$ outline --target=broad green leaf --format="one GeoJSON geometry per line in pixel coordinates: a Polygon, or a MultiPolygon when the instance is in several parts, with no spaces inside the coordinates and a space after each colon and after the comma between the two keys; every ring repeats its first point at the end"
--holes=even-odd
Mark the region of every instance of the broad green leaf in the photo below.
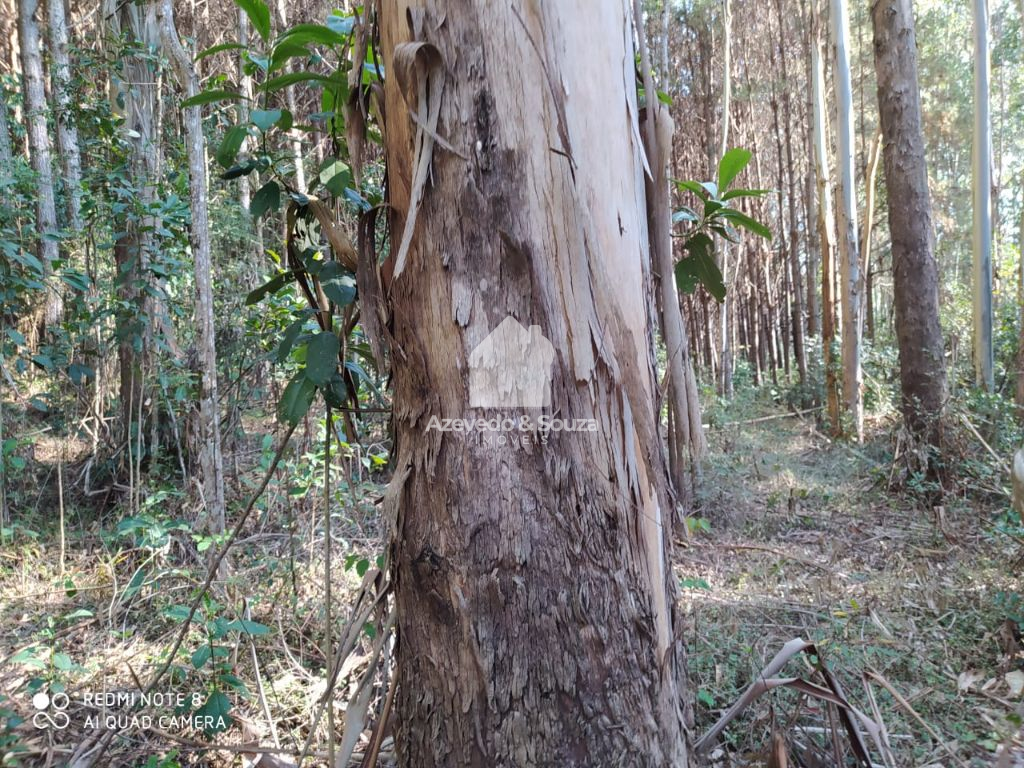
{"type": "Polygon", "coordinates": [[[253,195],[250,205],[249,212],[255,218],[259,218],[268,211],[276,211],[280,206],[280,189],[276,181],[270,180],[253,195]]]}
{"type": "Polygon", "coordinates": [[[278,274],[266,283],[250,292],[246,299],[246,305],[250,306],[257,303],[269,294],[275,293],[289,283],[295,280],[295,272],[290,270],[278,274]]]}
{"type": "Polygon", "coordinates": [[[93,379],[95,375],[93,368],[79,363],[72,363],[68,368],[67,372],[70,379],[75,385],[81,385],[93,379]]]}
{"type": "Polygon", "coordinates": [[[268,634],[270,630],[266,625],[250,620],[239,619],[229,623],[226,627],[227,631],[234,631],[255,636],[268,634]]]}
{"type": "Polygon", "coordinates": [[[718,190],[725,191],[736,176],[748,163],[751,157],[751,151],[741,148],[734,148],[725,152],[718,165],[718,190]]]}
{"type": "Polygon", "coordinates": [[[309,410],[316,392],[316,385],[305,376],[303,371],[298,371],[286,387],[278,405],[278,417],[282,422],[292,426],[297,425],[309,410]]]}
{"type": "Polygon", "coordinates": [[[675,274],[678,288],[682,292],[691,294],[699,281],[719,303],[725,299],[726,289],[721,273],[715,262],[713,254],[713,241],[706,233],[697,233],[687,241],[685,246],[690,255],[678,262],[675,268],[675,274]]]}
{"type": "Polygon", "coordinates": [[[343,35],[349,35],[352,31],[354,27],[354,18],[351,16],[340,15],[335,12],[327,17],[326,22],[326,26],[336,33],[343,35]]]}
{"type": "Polygon", "coordinates": [[[65,653],[54,653],[51,658],[51,661],[55,669],[62,671],[67,671],[71,670],[73,666],[73,662],[70,656],[65,653]]]}
{"type": "Polygon", "coordinates": [[[256,110],[251,113],[250,118],[252,122],[260,131],[265,133],[276,123],[282,118],[282,110],[277,109],[271,110],[256,110]]]}
{"type": "Polygon", "coordinates": [[[258,164],[252,160],[249,160],[244,163],[233,166],[220,175],[223,180],[230,180],[253,173],[258,164]]]}
{"type": "Polygon", "coordinates": [[[733,189],[722,195],[721,199],[723,202],[740,197],[760,197],[771,193],[774,190],[750,189],[733,189]]]}
{"type": "Polygon", "coordinates": [[[307,318],[303,317],[289,324],[283,334],[276,352],[276,359],[278,363],[284,363],[287,359],[297,339],[301,333],[307,318]]]}
{"type": "Polygon", "coordinates": [[[231,708],[231,702],[225,694],[219,691],[211,693],[204,705],[196,711],[195,715],[204,718],[201,722],[209,723],[209,727],[203,727],[206,734],[210,736],[223,731],[231,726],[232,720],[229,715],[231,708]]]}
{"type": "Polygon", "coordinates": [[[245,12],[253,26],[265,43],[268,40],[270,35],[270,11],[264,0],[235,0],[236,4],[245,12]]]}
{"type": "Polygon", "coordinates": [[[682,222],[697,222],[699,219],[695,212],[691,209],[685,206],[684,206],[672,213],[672,223],[674,224],[682,222]]]}
{"type": "Polygon", "coordinates": [[[333,196],[340,197],[346,188],[352,186],[353,178],[349,166],[336,158],[327,158],[319,174],[319,179],[333,196]]]}
{"type": "Polygon", "coordinates": [[[348,41],[346,36],[326,26],[317,24],[299,24],[289,28],[280,42],[288,41],[290,43],[303,45],[310,43],[317,43],[325,45],[343,45],[348,41]]]}
{"type": "Polygon", "coordinates": [[[674,183],[676,184],[677,188],[684,189],[692,192],[704,201],[708,201],[709,197],[708,191],[703,185],[695,181],[689,180],[676,180],[674,183]]]}
{"type": "Polygon", "coordinates": [[[726,208],[719,212],[719,216],[727,219],[737,225],[743,227],[756,234],[768,240],[772,240],[772,233],[768,227],[743,213],[734,209],[726,208]]]}
{"type": "Polygon", "coordinates": [[[183,109],[195,106],[199,106],[212,103],[226,100],[237,101],[245,97],[237,93],[223,89],[213,89],[201,92],[192,97],[182,101],[180,107],[183,109]]]}
{"type": "Polygon", "coordinates": [[[212,656],[212,647],[208,644],[204,644],[197,649],[191,656],[191,662],[193,667],[198,670],[202,668],[209,661],[212,656]]]}
{"type": "Polygon", "coordinates": [[[305,46],[292,40],[284,39],[275,46],[271,55],[269,66],[269,71],[272,72],[277,70],[284,66],[289,59],[299,57],[310,57],[310,50],[305,46]]]}
{"type": "Polygon", "coordinates": [[[343,307],[349,305],[355,300],[356,294],[356,285],[355,278],[351,275],[343,274],[328,280],[322,280],[321,286],[326,296],[338,306],[343,307]]]}
{"type": "Polygon", "coordinates": [[[230,50],[244,50],[245,46],[239,43],[229,42],[212,46],[204,50],[195,56],[195,62],[218,53],[230,50]]]}
{"type": "Polygon", "coordinates": [[[245,126],[235,126],[227,131],[218,148],[216,154],[216,160],[223,168],[230,168],[247,136],[247,130],[245,126]]]}
{"type": "Polygon", "coordinates": [[[317,385],[325,385],[337,369],[338,357],[340,346],[338,337],[332,331],[322,331],[313,337],[307,348],[306,367],[305,371],[307,379],[317,385]]]}

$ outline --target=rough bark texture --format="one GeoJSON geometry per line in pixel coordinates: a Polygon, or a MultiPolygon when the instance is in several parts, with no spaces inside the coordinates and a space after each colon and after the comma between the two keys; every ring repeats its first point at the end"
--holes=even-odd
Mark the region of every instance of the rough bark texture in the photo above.
{"type": "Polygon", "coordinates": [[[71,72],[68,53],[69,37],[64,4],[64,0],[47,0],[49,23],[52,92],[55,110],[57,140],[65,175],[63,181],[68,214],[68,223],[74,232],[80,231],[83,225],[81,214],[82,199],[80,150],[77,125],[72,109],[72,95],[70,91],[71,72]]]}
{"type": "MultiPolygon", "coordinates": [[[[48,273],[59,256],[58,243],[53,237],[57,229],[55,198],[51,162],[51,146],[47,126],[47,105],[38,21],[36,17],[39,10],[38,0],[18,0],[21,61],[24,74],[24,100],[31,164],[36,175],[38,255],[48,273]]],[[[47,326],[58,322],[63,314],[63,300],[58,283],[47,290],[43,311],[43,321],[47,326]]]]}
{"type": "Polygon", "coordinates": [[[8,105],[8,93],[4,87],[0,85],[0,171],[11,175],[14,164],[10,130],[10,119],[8,105]]]}
{"type": "Polygon", "coordinates": [[[403,232],[416,163],[410,109],[430,113],[422,98],[440,98],[437,142],[405,269],[390,285],[393,304],[396,473],[387,497],[394,527],[392,563],[400,631],[396,742],[400,766],[686,766],[682,699],[685,668],[675,620],[664,460],[653,407],[656,395],[647,300],[651,281],[629,10],[620,0],[509,4],[425,2],[383,1],[381,30],[386,73],[388,180],[394,232],[403,232]],[[526,410],[525,415],[597,420],[597,432],[551,432],[545,444],[495,446],[475,435],[427,431],[430,418],[519,417],[511,411],[469,407],[470,352],[509,316],[543,333],[553,346],[549,407],[526,410]],[[404,84],[396,58],[414,62],[404,84]],[[409,39],[435,47],[410,49],[409,39]]]}
{"type": "Polygon", "coordinates": [[[879,106],[892,247],[896,335],[898,340],[904,417],[909,428],[918,436],[939,448],[941,435],[940,411],[945,397],[945,371],[938,301],[938,271],[932,248],[932,223],[921,118],[921,110],[917,71],[915,30],[911,0],[879,0],[872,8],[875,66],[877,77],[879,106]]]}
{"type": "Polygon", "coordinates": [[[847,0],[831,0],[831,17],[835,49],[835,69],[834,73],[837,108],[837,136],[836,147],[838,186],[837,220],[841,278],[842,378],[843,409],[850,420],[853,434],[859,442],[863,437],[863,411],[861,353],[861,312],[856,205],[856,192],[854,186],[854,167],[853,110],[849,52],[847,0]]]}
{"type": "MultiPolygon", "coordinates": [[[[225,529],[224,479],[219,416],[213,291],[205,154],[201,107],[193,106],[184,110],[187,155],[188,159],[191,218],[190,241],[193,259],[196,290],[195,314],[199,363],[201,378],[199,400],[199,460],[205,506],[211,530],[222,533],[225,529]]],[[[181,44],[174,23],[172,0],[161,0],[161,35],[164,48],[177,70],[188,99],[199,93],[198,78],[190,57],[181,44]]]]}

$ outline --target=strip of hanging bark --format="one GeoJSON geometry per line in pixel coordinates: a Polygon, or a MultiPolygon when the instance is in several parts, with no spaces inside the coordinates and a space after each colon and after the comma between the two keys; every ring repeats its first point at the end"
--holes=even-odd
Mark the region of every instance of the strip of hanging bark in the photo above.
{"type": "Polygon", "coordinates": [[[333,251],[338,262],[347,270],[355,275],[358,267],[358,255],[351,241],[343,230],[336,224],[332,211],[321,200],[311,199],[308,204],[308,208],[318,221],[333,251]]]}
{"type": "Polygon", "coordinates": [[[370,91],[364,91],[362,84],[362,76],[368,47],[369,27],[364,15],[357,14],[352,36],[354,41],[351,50],[351,59],[352,65],[348,74],[348,82],[349,96],[344,107],[346,137],[349,150],[349,159],[355,183],[358,188],[361,179],[366,133],[367,103],[370,91]]]}
{"type": "Polygon", "coordinates": [[[379,370],[384,371],[386,364],[385,351],[393,345],[387,330],[387,308],[384,300],[375,244],[376,217],[380,207],[374,207],[360,217],[358,227],[358,263],[356,273],[356,280],[361,309],[362,328],[369,342],[379,370]]]}
{"type": "Polygon", "coordinates": [[[800,638],[795,638],[785,644],[767,666],[758,673],[755,680],[741,696],[703,736],[694,744],[694,751],[698,754],[705,752],[712,746],[725,727],[763,694],[778,687],[790,687],[802,693],[836,705],[854,753],[860,763],[870,768],[871,760],[854,716],[866,727],[881,752],[885,750],[881,746],[879,726],[847,701],[836,679],[820,660],[820,655],[815,645],[800,638]],[[805,653],[819,660],[815,667],[821,672],[829,688],[824,688],[799,678],[774,678],[775,674],[789,661],[800,653],[805,653]]]}
{"type": "Polygon", "coordinates": [[[399,43],[395,48],[393,68],[397,82],[417,127],[414,145],[413,175],[409,204],[402,236],[395,258],[393,277],[397,279],[405,268],[409,249],[431,162],[444,86],[443,61],[439,51],[433,44],[422,42],[399,43]]]}

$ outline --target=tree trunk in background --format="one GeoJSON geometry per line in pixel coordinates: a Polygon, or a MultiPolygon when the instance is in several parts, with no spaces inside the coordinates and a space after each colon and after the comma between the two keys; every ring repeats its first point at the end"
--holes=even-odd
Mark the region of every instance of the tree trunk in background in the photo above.
{"type": "MultiPolygon", "coordinates": [[[[304,155],[301,140],[301,135],[297,128],[289,131],[291,138],[292,155],[295,166],[295,180],[299,192],[303,193],[307,190],[304,163],[304,155]]],[[[287,0],[277,0],[276,6],[281,26],[283,31],[288,28],[287,0]]],[[[294,86],[290,86],[285,89],[286,103],[288,109],[294,117],[298,117],[294,86]]],[[[290,73],[294,70],[290,58],[285,65],[285,72],[290,73]]]]}
{"type": "Polygon", "coordinates": [[[395,739],[399,766],[528,765],[616,766],[629,754],[645,765],[687,766],[682,707],[686,676],[673,597],[666,469],[655,411],[656,386],[648,299],[651,279],[638,127],[632,35],[626,5],[616,0],[569,0],[520,6],[485,2],[465,3],[456,15],[385,0],[380,21],[386,93],[388,175],[394,242],[408,220],[415,166],[432,168],[406,258],[390,285],[396,348],[394,371],[395,474],[386,496],[394,533],[391,555],[399,631],[395,739]],[[596,431],[550,433],[546,444],[496,446],[477,436],[428,429],[432,418],[541,416],[596,420],[596,431]],[[487,373],[552,378],[544,409],[474,408],[469,380],[487,373]],[[431,158],[413,150],[430,137],[408,117],[421,99],[409,78],[420,77],[424,113],[439,102],[438,134],[455,152],[436,144],[431,158]],[[510,317],[533,331],[518,349],[477,347],[510,317]]]}
{"type": "Polygon", "coordinates": [[[833,259],[835,254],[835,235],[831,189],[829,178],[829,147],[826,106],[823,45],[816,17],[814,23],[814,44],[812,48],[812,88],[814,100],[814,153],[818,201],[818,230],[821,258],[822,300],[821,318],[823,356],[825,371],[826,404],[833,433],[838,434],[840,430],[840,408],[834,351],[836,315],[833,259]]]}
{"type": "Polygon", "coordinates": [[[871,284],[871,269],[872,239],[874,228],[877,171],[882,155],[882,132],[880,127],[875,135],[867,157],[867,165],[864,172],[865,194],[865,209],[860,240],[861,254],[861,267],[860,274],[861,286],[860,295],[862,316],[869,314],[868,310],[871,306],[870,288],[871,284]]]}
{"type": "MultiPolygon", "coordinates": [[[[205,138],[203,132],[201,106],[192,106],[183,111],[189,172],[191,223],[190,241],[193,258],[196,287],[195,314],[199,363],[201,373],[199,426],[200,468],[205,505],[211,529],[218,534],[225,530],[224,478],[219,416],[214,302],[211,282],[212,269],[205,155],[205,138]]],[[[187,99],[199,93],[198,79],[190,56],[181,45],[174,23],[172,0],[161,0],[161,35],[169,60],[176,66],[187,99]]]]}
{"type": "MultiPolygon", "coordinates": [[[[39,9],[38,0],[18,0],[18,12],[21,60],[24,77],[23,94],[31,163],[36,176],[37,199],[36,204],[37,253],[47,275],[51,275],[54,263],[59,257],[58,242],[55,238],[58,230],[51,160],[51,147],[47,124],[47,102],[37,13],[39,9]]],[[[63,316],[63,300],[59,283],[49,281],[43,307],[43,323],[48,326],[58,323],[63,316]]]]}
{"type": "Polygon", "coordinates": [[[863,414],[861,352],[861,313],[855,181],[854,170],[853,108],[850,69],[847,0],[831,0],[831,19],[836,52],[834,77],[837,106],[837,168],[839,180],[838,189],[838,234],[841,280],[842,350],[842,380],[843,408],[850,420],[854,437],[859,441],[863,441],[863,414]]]}
{"type": "MultiPolygon", "coordinates": [[[[723,0],[723,73],[721,125],[722,130],[718,156],[719,161],[728,149],[728,139],[730,124],[731,92],[731,15],[730,0],[723,0]]],[[[719,332],[721,356],[720,375],[720,391],[723,396],[729,397],[733,395],[733,373],[732,348],[730,342],[729,323],[730,297],[728,293],[719,306],[720,327],[719,332]]],[[[725,284],[729,285],[729,240],[722,238],[719,244],[721,273],[725,284]]],[[[716,167],[711,167],[711,178],[716,178],[716,167]]]]}
{"type": "Polygon", "coordinates": [[[898,340],[903,412],[909,430],[935,448],[941,448],[941,414],[946,390],[943,339],[939,320],[938,271],[932,248],[932,225],[917,69],[915,30],[911,0],[878,0],[872,9],[880,123],[884,139],[884,162],[892,246],[896,336],[898,340]]]}
{"type": "MultiPolygon", "coordinates": [[[[1018,294],[1019,316],[1016,391],[1016,404],[1024,416],[1024,209],[1022,209],[1020,215],[1018,243],[1019,244],[1018,283],[1018,294]]],[[[1021,175],[1021,187],[1024,191],[1024,171],[1021,175]]],[[[1024,0],[1022,0],[1022,16],[1024,16],[1024,0]]]]}
{"type": "Polygon", "coordinates": [[[81,163],[78,130],[72,108],[73,99],[70,90],[71,73],[68,51],[69,37],[64,4],[64,0],[47,0],[49,14],[49,33],[51,60],[51,88],[55,109],[57,141],[65,175],[63,180],[67,204],[69,225],[73,231],[80,232],[83,226],[81,211],[82,200],[81,163]]]}
{"type": "Polygon", "coordinates": [[[988,392],[994,391],[992,276],[992,212],[991,179],[992,144],[989,87],[990,58],[989,53],[989,20],[986,0],[972,0],[974,27],[974,107],[973,164],[973,342],[976,384],[988,392]]]}
{"type": "Polygon", "coordinates": [[[797,197],[796,174],[792,144],[792,125],[793,119],[790,92],[792,85],[789,80],[786,50],[785,19],[782,0],[778,0],[776,5],[779,17],[779,52],[782,81],[782,100],[784,123],[784,134],[789,225],[787,266],[791,288],[791,328],[794,352],[800,384],[805,384],[807,379],[807,363],[804,339],[803,294],[799,256],[799,226],[796,207],[797,197]]]}
{"type": "Polygon", "coordinates": [[[7,90],[0,83],[0,170],[6,174],[11,175],[14,161],[12,145],[11,141],[10,120],[8,105],[8,100],[9,96],[7,90]]]}

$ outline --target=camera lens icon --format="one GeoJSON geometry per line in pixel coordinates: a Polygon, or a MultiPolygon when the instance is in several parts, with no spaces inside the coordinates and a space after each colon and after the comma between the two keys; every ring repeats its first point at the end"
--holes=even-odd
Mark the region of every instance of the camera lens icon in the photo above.
{"type": "Polygon", "coordinates": [[[38,729],[53,728],[57,730],[64,730],[70,723],[70,718],[66,711],[70,703],[68,695],[62,692],[51,694],[41,690],[32,697],[32,705],[37,710],[32,719],[33,725],[38,729]]]}

